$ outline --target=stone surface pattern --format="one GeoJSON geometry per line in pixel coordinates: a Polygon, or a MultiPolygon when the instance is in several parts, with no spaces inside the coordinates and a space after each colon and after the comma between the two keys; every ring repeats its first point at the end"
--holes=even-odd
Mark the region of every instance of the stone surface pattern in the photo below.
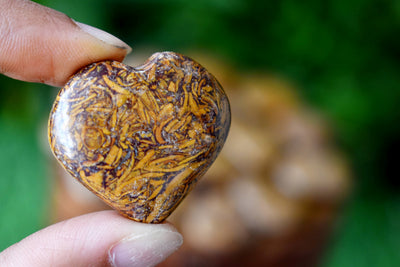
{"type": "Polygon", "coordinates": [[[190,191],[201,176],[205,173],[217,156],[226,140],[230,125],[230,109],[227,97],[218,81],[202,66],[188,57],[172,52],[163,52],[152,55],[145,64],[134,68],[115,61],[105,61],[89,65],[74,75],[58,95],[51,111],[49,122],[49,140],[52,151],[63,167],[75,178],[109,205],[130,219],[148,223],[159,223],[164,221],[190,191]]]}

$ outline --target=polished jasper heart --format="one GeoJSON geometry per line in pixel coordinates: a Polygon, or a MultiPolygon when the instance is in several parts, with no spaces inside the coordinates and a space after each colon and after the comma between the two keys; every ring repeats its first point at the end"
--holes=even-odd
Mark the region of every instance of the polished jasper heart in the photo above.
{"type": "Polygon", "coordinates": [[[230,109],[228,99],[219,83],[210,73],[195,61],[182,55],[170,52],[155,53],[144,65],[134,68],[115,61],[107,61],[91,64],[74,75],[58,95],[50,115],[49,126],[49,138],[51,147],[57,159],[70,174],[109,205],[130,219],[148,223],[159,223],[166,219],[193,187],[214,161],[226,140],[230,124],[230,109]]]}

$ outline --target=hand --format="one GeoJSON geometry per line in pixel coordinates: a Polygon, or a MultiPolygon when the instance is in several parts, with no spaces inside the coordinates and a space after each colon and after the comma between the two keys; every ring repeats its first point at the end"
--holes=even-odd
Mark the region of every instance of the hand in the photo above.
{"type": "MultiPolygon", "coordinates": [[[[56,11],[26,0],[0,0],[0,72],[13,78],[31,82],[41,82],[51,85],[62,86],[72,74],[82,67],[90,63],[106,59],[122,60],[130,51],[130,47],[118,39],[109,34],[90,26],[75,22],[63,14],[56,11]]],[[[153,266],[162,261],[182,245],[182,237],[173,226],[167,223],[163,224],[148,224],[138,223],[122,217],[113,211],[105,211],[85,215],[55,224],[33,234],[0,253],[0,266],[153,266]]]]}
{"type": "Polygon", "coordinates": [[[1,266],[17,267],[56,266],[115,266],[119,267],[132,266],[138,267],[145,266],[153,266],[165,259],[182,244],[182,237],[171,224],[147,224],[134,222],[119,215],[114,211],[104,211],[81,216],[55,224],[33,234],[3,251],[0,255],[1,266]]]}
{"type": "Polygon", "coordinates": [[[0,0],[0,72],[13,78],[31,82],[40,82],[57,86],[63,86],[70,76],[82,67],[94,62],[107,59],[112,59],[120,61],[131,51],[130,47],[115,37],[103,31],[72,20],[64,14],[27,0],[0,0]]]}

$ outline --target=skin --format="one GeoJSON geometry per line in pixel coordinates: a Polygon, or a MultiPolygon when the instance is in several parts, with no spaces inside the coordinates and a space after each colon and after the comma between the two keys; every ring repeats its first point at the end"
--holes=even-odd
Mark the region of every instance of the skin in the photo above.
{"type": "MultiPolygon", "coordinates": [[[[113,211],[104,211],[78,217],[52,225],[31,235],[0,253],[0,265],[7,266],[153,266],[167,257],[182,244],[182,236],[169,223],[154,225],[138,223],[122,217],[113,211]],[[137,261],[126,262],[132,258],[137,261]],[[118,259],[120,254],[125,254],[118,259]],[[136,251],[139,256],[135,256],[136,251]]],[[[130,51],[130,47],[117,39],[100,33],[100,40],[94,32],[81,27],[67,16],[59,12],[26,0],[0,0],[0,72],[10,77],[29,82],[39,82],[56,86],[62,86],[72,74],[82,67],[90,63],[102,60],[109,59],[121,61],[130,51]]]]}
{"type": "Polygon", "coordinates": [[[64,14],[30,1],[22,0],[0,0],[1,7],[0,12],[0,72],[13,78],[31,82],[39,82],[57,86],[62,86],[72,74],[82,67],[90,63],[107,59],[122,60],[131,49],[120,40],[120,44],[112,44],[100,41],[93,36],[83,31],[74,21],[64,14]]]}

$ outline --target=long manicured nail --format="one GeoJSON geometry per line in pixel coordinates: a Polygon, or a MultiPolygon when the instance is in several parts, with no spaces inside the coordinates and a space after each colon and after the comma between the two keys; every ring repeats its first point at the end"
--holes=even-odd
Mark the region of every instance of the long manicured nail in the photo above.
{"type": "Polygon", "coordinates": [[[116,37],[104,31],[86,24],[74,21],[74,23],[84,31],[89,34],[98,39],[106,43],[122,49],[126,49],[128,54],[129,53],[130,53],[132,49],[127,44],[116,37]]]}
{"type": "Polygon", "coordinates": [[[154,266],[164,260],[181,246],[183,242],[182,235],[177,232],[166,229],[159,230],[132,235],[125,238],[109,249],[109,260],[112,266],[117,267],[145,267],[154,266]]]}

